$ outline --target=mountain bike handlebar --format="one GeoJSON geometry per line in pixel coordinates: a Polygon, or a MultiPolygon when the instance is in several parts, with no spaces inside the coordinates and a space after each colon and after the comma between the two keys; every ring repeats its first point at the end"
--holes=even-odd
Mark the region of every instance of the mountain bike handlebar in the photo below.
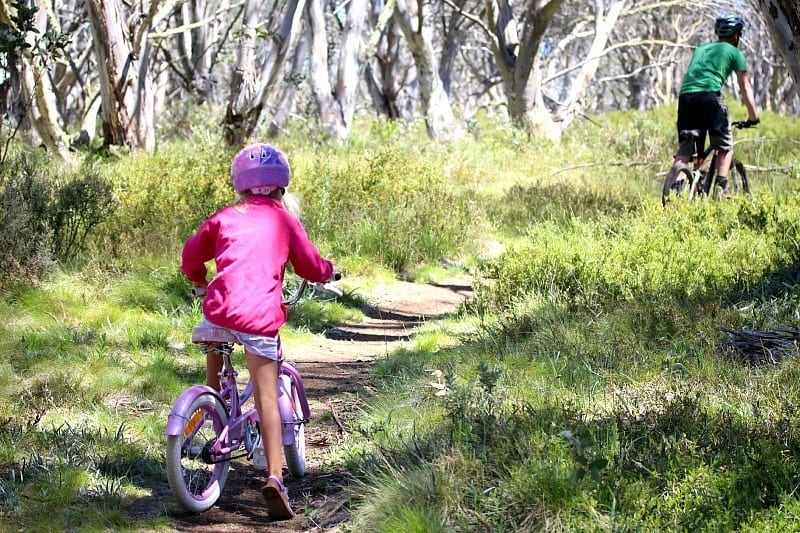
{"type": "Polygon", "coordinates": [[[738,129],[744,129],[753,127],[760,123],[760,118],[753,121],[749,120],[741,121],[736,121],[732,122],[732,126],[738,129]]]}

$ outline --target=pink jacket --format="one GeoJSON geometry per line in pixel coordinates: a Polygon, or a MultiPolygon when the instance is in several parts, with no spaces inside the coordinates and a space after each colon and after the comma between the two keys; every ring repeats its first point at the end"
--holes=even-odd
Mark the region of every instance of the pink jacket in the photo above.
{"type": "Polygon", "coordinates": [[[331,262],[322,258],[298,219],[283,208],[280,201],[269,197],[250,195],[243,202],[220,209],[202,224],[196,234],[186,241],[182,254],[181,270],[191,282],[205,285],[207,272],[205,262],[215,259],[217,273],[208,285],[208,290],[203,302],[204,315],[213,324],[246,333],[275,336],[286,320],[287,313],[282,301],[282,286],[286,262],[290,261],[297,275],[315,283],[329,281],[334,271],[331,262]]]}

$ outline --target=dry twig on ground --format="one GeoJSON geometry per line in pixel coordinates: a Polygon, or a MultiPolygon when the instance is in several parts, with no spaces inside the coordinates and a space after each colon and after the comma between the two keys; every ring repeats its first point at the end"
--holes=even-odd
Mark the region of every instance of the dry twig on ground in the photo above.
{"type": "Polygon", "coordinates": [[[792,355],[797,351],[800,338],[800,331],[790,328],[776,328],[772,330],[764,331],[747,329],[733,330],[723,327],[717,328],[729,336],[723,344],[723,352],[730,357],[752,365],[765,364],[778,364],[784,357],[792,355]]]}

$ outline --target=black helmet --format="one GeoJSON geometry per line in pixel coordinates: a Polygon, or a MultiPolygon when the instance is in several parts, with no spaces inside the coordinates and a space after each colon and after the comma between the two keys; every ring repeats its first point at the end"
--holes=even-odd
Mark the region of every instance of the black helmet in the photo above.
{"type": "Polygon", "coordinates": [[[715,24],[715,32],[718,37],[723,38],[729,38],[737,33],[741,33],[746,24],[741,17],[730,15],[728,16],[722,16],[717,18],[715,24]]]}

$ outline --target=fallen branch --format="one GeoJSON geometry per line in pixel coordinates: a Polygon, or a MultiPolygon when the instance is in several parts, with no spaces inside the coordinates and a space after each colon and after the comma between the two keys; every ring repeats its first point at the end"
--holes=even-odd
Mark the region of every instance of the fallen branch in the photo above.
{"type": "Polygon", "coordinates": [[[752,365],[765,364],[777,364],[784,358],[797,352],[800,335],[800,331],[789,328],[778,328],[767,331],[762,331],[747,329],[733,330],[719,326],[718,330],[727,334],[728,338],[723,345],[723,352],[729,356],[752,365]]]}

